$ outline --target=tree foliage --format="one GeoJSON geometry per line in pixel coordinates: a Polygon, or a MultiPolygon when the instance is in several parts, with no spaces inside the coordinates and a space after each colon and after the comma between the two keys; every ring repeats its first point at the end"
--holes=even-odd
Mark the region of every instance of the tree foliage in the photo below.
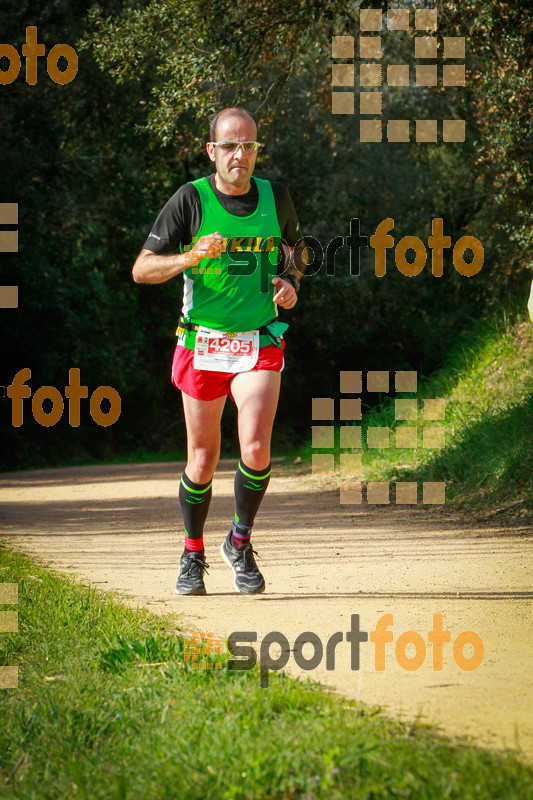
{"type": "Polygon", "coordinates": [[[97,62],[120,81],[136,80],[146,66],[155,64],[159,80],[153,87],[150,99],[146,127],[160,141],[183,147],[191,146],[192,118],[214,115],[220,107],[229,104],[253,104],[255,112],[262,121],[273,119],[280,98],[287,89],[287,81],[300,65],[309,45],[331,31],[334,18],[345,6],[337,0],[323,3],[316,0],[243,0],[237,4],[229,0],[162,0],[154,0],[141,8],[126,9],[118,19],[94,8],[89,15],[90,28],[84,46],[93,46],[97,62]]]}
{"type": "MultiPolygon", "coordinates": [[[[361,276],[350,275],[347,248],[338,250],[334,276],[322,272],[304,280],[300,307],[292,316],[287,361],[291,388],[283,390],[277,432],[285,423],[286,443],[308,433],[307,403],[318,385],[336,385],[339,368],[413,368],[427,373],[440,363],[444,342],[512,294],[525,293],[533,242],[531,222],[533,141],[532,122],[533,19],[527,3],[508,0],[440,0],[438,36],[466,36],[467,87],[461,89],[383,88],[384,119],[466,119],[467,141],[455,144],[359,143],[357,116],[331,115],[331,35],[354,34],[358,53],[359,3],[336,0],[214,0],[115,0],[102,6],[86,0],[22,3],[7,0],[0,11],[0,28],[20,52],[26,25],[36,25],[48,47],[65,40],[79,51],[79,76],[63,88],[44,79],[32,88],[19,79],[0,93],[4,146],[0,154],[4,199],[19,202],[21,252],[0,262],[3,284],[10,284],[15,270],[21,291],[21,312],[3,316],[7,383],[22,366],[32,367],[32,386],[66,384],[70,367],[80,366],[82,381],[91,388],[107,383],[121,391],[124,411],[114,429],[99,431],[91,421],[74,431],[65,419],[51,432],[27,420],[21,430],[10,429],[7,406],[3,405],[2,433],[11,464],[97,455],[144,446],[154,449],[185,445],[174,392],[168,380],[182,282],[140,287],[131,283],[130,268],[159,209],[179,185],[211,170],[203,149],[210,116],[225,105],[244,104],[257,115],[267,147],[258,164],[257,175],[284,182],[291,190],[303,230],[326,245],[334,236],[348,236],[350,218],[359,217],[363,235],[370,236],[383,218],[394,217],[394,241],[409,234],[427,241],[433,217],[441,217],[453,243],[466,233],[479,237],[485,248],[485,267],[474,280],[457,275],[447,251],[444,278],[432,278],[429,266],[412,280],[398,274],[390,251],[386,277],[374,277],[372,251],[362,248],[361,276]]],[[[383,64],[414,63],[413,30],[400,35],[383,35],[383,64]]],[[[225,445],[234,431],[229,420],[225,445]]]]}

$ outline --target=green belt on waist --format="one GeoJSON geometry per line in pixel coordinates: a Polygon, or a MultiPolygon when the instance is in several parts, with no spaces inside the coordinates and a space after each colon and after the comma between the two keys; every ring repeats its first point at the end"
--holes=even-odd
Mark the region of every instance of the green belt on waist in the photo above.
{"type": "MultiPolygon", "coordinates": [[[[259,328],[260,335],[259,340],[259,348],[271,345],[281,348],[282,335],[289,327],[288,323],[281,322],[277,320],[273,320],[266,325],[259,328]]],[[[176,334],[179,336],[184,336],[183,344],[187,349],[194,350],[198,324],[193,323],[188,318],[180,317],[180,321],[176,334]]]]}

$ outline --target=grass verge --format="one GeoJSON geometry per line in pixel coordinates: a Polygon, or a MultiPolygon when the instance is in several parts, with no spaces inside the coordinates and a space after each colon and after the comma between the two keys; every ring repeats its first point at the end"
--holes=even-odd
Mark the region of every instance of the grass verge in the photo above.
{"type": "MultiPolygon", "coordinates": [[[[462,742],[452,743],[423,726],[394,723],[377,711],[329,694],[314,683],[295,681],[281,674],[272,675],[269,689],[260,689],[258,671],[192,670],[184,660],[184,641],[179,637],[176,616],[159,617],[126,607],[110,596],[38,565],[22,555],[0,548],[0,581],[18,583],[19,632],[0,635],[0,663],[19,666],[19,688],[0,690],[0,798],[73,798],[147,800],[278,800],[351,799],[384,800],[389,798],[480,800],[526,800],[533,797],[533,769],[512,755],[480,750],[462,742]]],[[[214,663],[224,662],[224,656],[210,656],[214,663]]]]}
{"type": "MultiPolygon", "coordinates": [[[[453,507],[477,511],[489,508],[494,512],[529,517],[533,509],[533,324],[517,317],[512,324],[504,314],[502,318],[479,322],[476,327],[453,346],[443,367],[427,379],[418,379],[417,394],[394,392],[392,377],[390,395],[384,395],[379,406],[363,411],[362,429],[362,453],[363,481],[410,481],[418,483],[418,502],[422,502],[422,481],[444,481],[446,485],[446,503],[453,507]],[[445,420],[424,419],[424,399],[445,399],[445,420]],[[388,429],[388,446],[366,447],[368,427],[388,429]],[[396,400],[411,400],[416,397],[414,419],[399,421],[396,417],[396,400]],[[414,431],[410,447],[396,445],[408,428],[414,431]],[[445,447],[429,446],[437,444],[445,428],[445,447]]],[[[300,454],[303,465],[311,462],[311,446],[307,446],[300,454]]],[[[391,503],[396,500],[392,488],[391,503]]]]}

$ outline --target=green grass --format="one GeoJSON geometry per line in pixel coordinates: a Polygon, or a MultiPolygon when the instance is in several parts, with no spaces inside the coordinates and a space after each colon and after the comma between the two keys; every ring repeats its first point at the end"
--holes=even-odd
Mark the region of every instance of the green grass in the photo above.
{"type": "MultiPolygon", "coordinates": [[[[71,798],[147,800],[241,800],[388,799],[393,798],[479,800],[526,800],[533,797],[533,768],[511,755],[479,750],[463,742],[452,743],[421,726],[391,722],[373,709],[330,695],[311,682],[297,682],[279,673],[272,674],[269,689],[260,689],[258,672],[230,672],[225,669],[193,671],[184,660],[183,640],[178,636],[177,616],[156,617],[143,610],[129,608],[92,587],[80,585],[19,555],[0,548],[0,581],[19,583],[19,632],[0,635],[0,663],[19,665],[19,688],[0,690],[0,798],[71,798]]],[[[209,656],[213,663],[223,663],[226,656],[209,656]]]]}
{"type": "MultiPolygon", "coordinates": [[[[366,444],[366,430],[369,426],[388,427],[391,431],[390,446],[373,449],[363,448],[363,481],[418,481],[419,503],[422,499],[421,486],[422,481],[446,481],[446,504],[471,510],[491,508],[506,512],[528,515],[533,509],[533,338],[533,325],[522,318],[510,323],[505,315],[498,320],[483,321],[451,348],[444,366],[429,378],[418,381],[418,431],[416,449],[396,448],[396,429],[417,424],[395,421],[395,398],[384,395],[380,406],[365,411],[363,405],[362,440],[366,444]],[[441,450],[424,448],[422,427],[443,425],[446,429],[446,447],[441,450]],[[446,414],[444,421],[423,421],[423,398],[445,398],[446,414]]],[[[310,446],[301,454],[303,463],[310,462],[310,446]]],[[[397,392],[394,397],[407,399],[415,395],[397,392]]]]}

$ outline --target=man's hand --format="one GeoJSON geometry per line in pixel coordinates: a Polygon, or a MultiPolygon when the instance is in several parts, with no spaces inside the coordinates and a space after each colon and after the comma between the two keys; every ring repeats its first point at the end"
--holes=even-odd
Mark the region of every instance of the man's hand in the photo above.
{"type": "Polygon", "coordinates": [[[227,241],[218,231],[202,237],[189,251],[179,254],[159,255],[145,248],[142,249],[133,267],[133,278],[136,283],[158,284],[166,281],[180,274],[190,267],[195,266],[204,258],[219,258],[221,253],[226,251],[227,241]]]}
{"type": "Polygon", "coordinates": [[[221,254],[226,251],[227,241],[218,231],[201,237],[197,243],[185,254],[186,258],[186,262],[188,266],[197,266],[200,261],[205,258],[219,258],[221,254]]]}
{"type": "Polygon", "coordinates": [[[273,297],[273,301],[282,307],[288,309],[294,307],[297,301],[297,294],[291,282],[285,280],[279,277],[274,277],[271,282],[278,290],[273,297]]]}

